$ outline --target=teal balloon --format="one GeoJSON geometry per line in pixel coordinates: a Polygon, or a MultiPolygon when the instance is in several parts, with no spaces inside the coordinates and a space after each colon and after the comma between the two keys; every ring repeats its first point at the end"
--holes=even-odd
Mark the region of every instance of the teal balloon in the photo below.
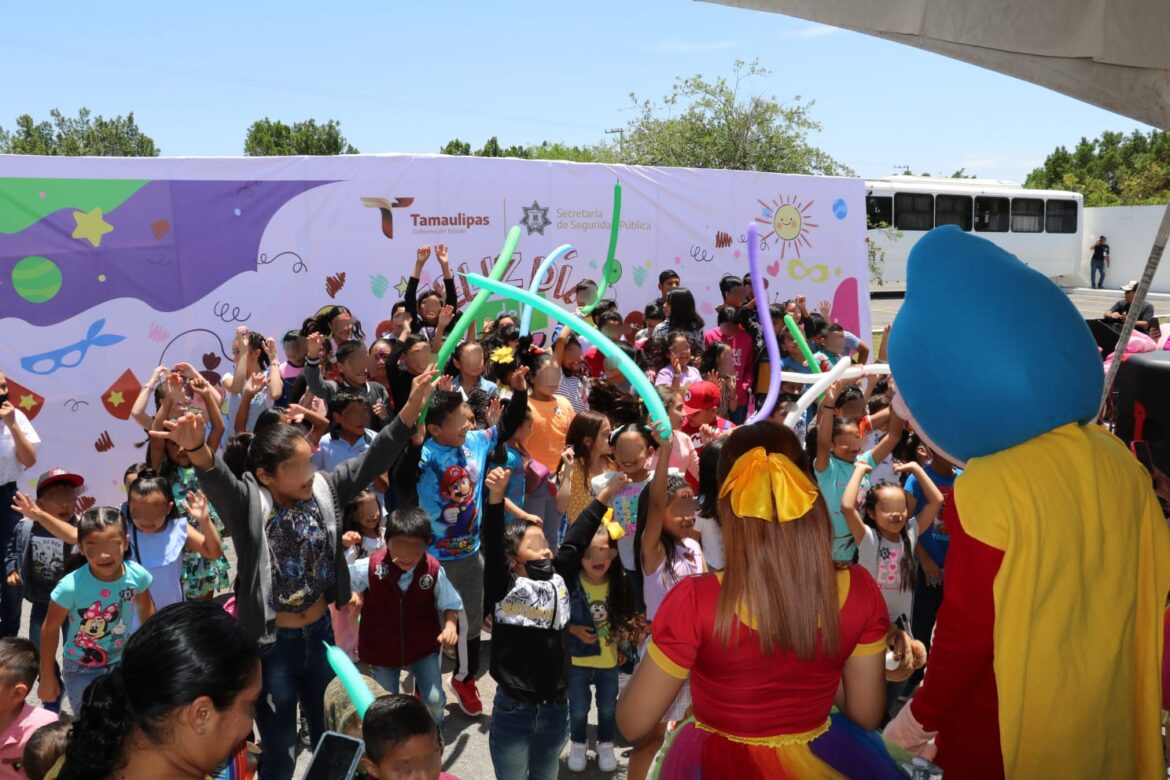
{"type": "MultiPolygon", "coordinates": [[[[475,321],[478,314],[491,295],[481,290],[462,313],[451,331],[446,337],[436,359],[436,367],[439,372],[443,371],[466,332],[475,321]]],[[[520,238],[521,230],[520,226],[514,226],[509,229],[503,246],[491,271],[491,278],[497,280],[503,277],[512,258],[520,238]]],[[[429,405],[429,400],[420,415],[418,423],[425,423],[426,415],[429,405]]]]}
{"type": "Polygon", "coordinates": [[[354,705],[359,719],[363,719],[367,709],[375,700],[357,668],[342,649],[324,642],[327,660],[339,679],[354,705]]]}
{"type": "Polygon", "coordinates": [[[664,425],[667,439],[672,434],[669,417],[659,395],[642,370],[615,344],[600,331],[577,316],[528,291],[476,274],[467,274],[465,279],[480,289],[531,306],[552,319],[560,321],[585,338],[607,358],[615,363],[646,405],[653,422],[664,425]]]}

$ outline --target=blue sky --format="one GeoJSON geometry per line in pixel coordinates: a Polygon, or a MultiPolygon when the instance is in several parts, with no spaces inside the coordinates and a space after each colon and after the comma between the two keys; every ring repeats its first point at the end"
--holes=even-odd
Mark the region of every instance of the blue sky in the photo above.
{"type": "Polygon", "coordinates": [[[288,2],[21,4],[6,9],[0,35],[0,124],[8,128],[21,112],[43,119],[54,106],[71,113],[82,105],[107,116],[131,111],[167,156],[240,155],[247,125],[264,115],[285,120],[337,118],[347,136],[362,152],[433,152],[454,136],[479,144],[494,134],[504,143],[593,142],[631,119],[629,92],[657,99],[667,93],[675,76],[730,74],[733,60],[758,58],[773,74],[748,84],[754,93],[816,100],[812,115],[825,129],[812,141],[863,176],[886,176],[902,165],[939,175],[964,167],[970,174],[1021,181],[1058,144],[1070,145],[1106,130],[1149,129],[1138,123],[1032,85],[903,46],[790,18],[683,0],[560,2],[288,2]]]}

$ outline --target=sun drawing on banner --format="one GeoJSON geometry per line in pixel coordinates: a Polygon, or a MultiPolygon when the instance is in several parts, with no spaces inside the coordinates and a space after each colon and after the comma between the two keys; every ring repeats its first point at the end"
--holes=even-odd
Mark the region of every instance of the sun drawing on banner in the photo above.
{"type": "Polygon", "coordinates": [[[798,258],[802,246],[812,248],[808,237],[811,228],[815,228],[819,225],[808,220],[808,213],[814,202],[801,203],[796,195],[772,199],[771,205],[762,200],[757,201],[762,207],[761,213],[755,220],[771,229],[761,236],[761,241],[766,243],[773,235],[779,239],[781,246],[780,258],[784,259],[790,247],[798,258]]]}

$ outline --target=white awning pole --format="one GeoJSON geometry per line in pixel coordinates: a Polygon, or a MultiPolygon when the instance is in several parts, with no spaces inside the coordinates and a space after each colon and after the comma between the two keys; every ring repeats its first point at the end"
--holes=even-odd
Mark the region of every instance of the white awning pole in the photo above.
{"type": "Polygon", "coordinates": [[[1115,352],[1115,356],[1106,377],[1098,418],[1102,418],[1111,389],[1123,362],[1122,358],[1153,279],[1159,265],[1166,244],[1170,237],[1170,203],[1168,203],[1156,234],[1147,263],[1136,290],[1121,332],[1115,352]]]}

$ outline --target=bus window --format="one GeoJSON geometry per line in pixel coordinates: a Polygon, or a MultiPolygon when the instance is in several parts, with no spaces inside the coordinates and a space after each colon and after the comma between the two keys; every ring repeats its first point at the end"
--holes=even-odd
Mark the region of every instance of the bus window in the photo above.
{"type": "Polygon", "coordinates": [[[1010,204],[1008,198],[998,197],[982,197],[975,198],[975,231],[980,232],[1007,232],[1009,227],[1009,218],[1010,204]]]}
{"type": "Polygon", "coordinates": [[[1051,199],[1046,202],[1046,233],[1064,233],[1069,234],[1077,232],[1077,203],[1073,200],[1063,200],[1051,199]]]}
{"type": "Polygon", "coordinates": [[[972,207],[973,199],[969,196],[947,195],[940,194],[935,197],[935,226],[950,225],[957,225],[964,231],[970,231],[972,227],[972,207]]]}
{"type": "Polygon", "coordinates": [[[934,210],[933,195],[929,194],[909,193],[896,193],[894,197],[895,217],[895,225],[899,230],[926,231],[934,228],[934,210]]]}
{"type": "Polygon", "coordinates": [[[1021,233],[1038,233],[1043,231],[1044,221],[1044,201],[1040,199],[1022,198],[1013,198],[1011,205],[1011,231],[1021,233]]]}
{"type": "Polygon", "coordinates": [[[876,229],[882,227],[888,227],[893,225],[893,198],[889,196],[879,196],[869,195],[866,199],[867,221],[867,229],[876,229]]]}

